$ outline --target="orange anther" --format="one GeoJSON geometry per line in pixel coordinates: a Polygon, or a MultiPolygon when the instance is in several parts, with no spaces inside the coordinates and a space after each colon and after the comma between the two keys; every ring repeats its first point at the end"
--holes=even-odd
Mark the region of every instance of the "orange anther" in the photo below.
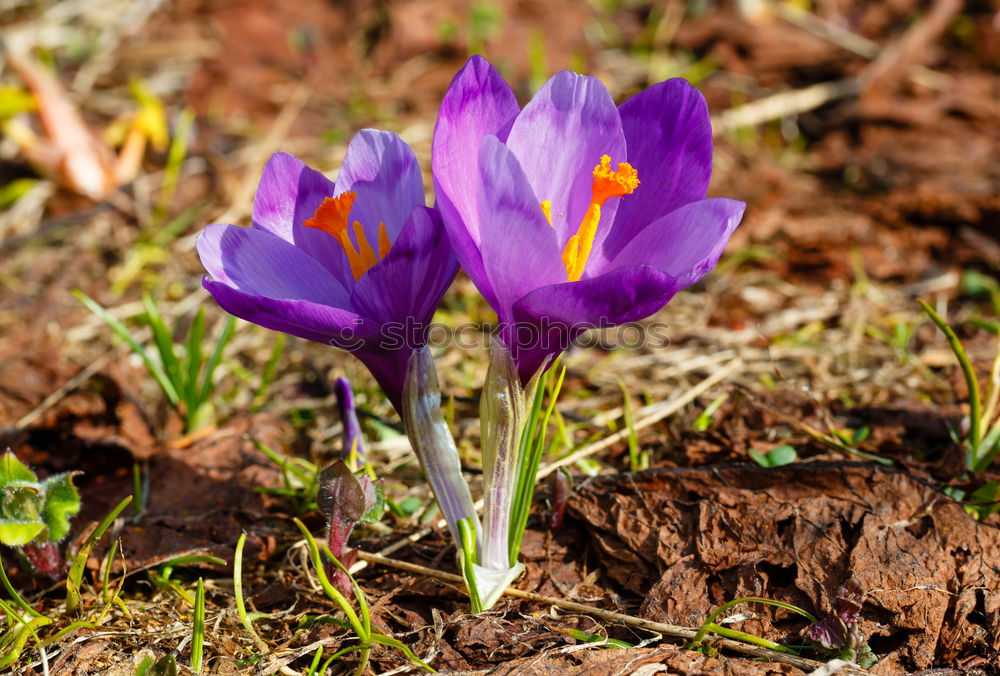
{"type": "Polygon", "coordinates": [[[569,239],[563,251],[562,258],[569,281],[578,281],[581,277],[592,248],[601,216],[601,208],[607,199],[631,194],[639,185],[637,171],[627,163],[619,163],[616,171],[610,168],[610,156],[604,155],[593,171],[592,199],[576,233],[569,239]]]}
{"type": "Polygon", "coordinates": [[[350,211],[357,197],[355,192],[344,192],[338,196],[324,199],[323,203],[318,207],[313,217],[304,222],[303,226],[320,230],[333,236],[343,249],[347,257],[354,278],[358,279],[389,252],[391,245],[384,223],[379,224],[378,245],[379,252],[377,256],[368,240],[360,222],[355,221],[352,228],[357,245],[351,240],[351,231],[348,227],[350,211]]]}

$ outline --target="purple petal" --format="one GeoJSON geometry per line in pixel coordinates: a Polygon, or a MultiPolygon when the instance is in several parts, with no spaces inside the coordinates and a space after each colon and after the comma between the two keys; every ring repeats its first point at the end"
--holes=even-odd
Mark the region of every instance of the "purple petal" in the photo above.
{"type": "MultiPolygon", "coordinates": [[[[626,160],[626,143],[618,110],[604,85],[595,78],[564,71],[551,78],[534,96],[514,122],[506,143],[518,159],[538,199],[550,202],[553,225],[558,235],[558,243],[563,246],[577,230],[590,204],[594,169],[604,155],[610,155],[613,167],[626,160]]],[[[613,221],[618,198],[612,198],[604,205],[595,248],[599,248],[613,221]]]]}
{"type": "Polygon", "coordinates": [[[371,129],[365,129],[356,134],[350,143],[336,185],[336,193],[351,191],[358,194],[350,213],[350,222],[360,221],[372,246],[378,241],[379,222],[384,222],[391,241],[395,240],[407,219],[416,207],[424,205],[425,197],[420,168],[413,150],[397,135],[391,132],[371,129]]]}
{"type": "MultiPolygon", "coordinates": [[[[523,171],[514,154],[493,135],[484,137],[480,151],[479,219],[481,226],[481,249],[489,287],[496,293],[497,303],[494,307],[502,321],[509,320],[511,307],[520,298],[537,288],[566,281],[566,273],[554,230],[547,222],[523,171]]],[[[484,286],[469,272],[480,289],[484,286]]]]}
{"type": "Polygon", "coordinates": [[[828,649],[838,649],[844,646],[848,638],[845,634],[845,627],[835,615],[830,615],[823,620],[811,625],[807,630],[807,636],[823,648],[828,649]]]}
{"type": "Polygon", "coordinates": [[[835,613],[846,626],[853,629],[856,624],[863,606],[865,593],[855,577],[851,576],[848,580],[837,589],[835,600],[835,613]]]}
{"type": "Polygon", "coordinates": [[[293,226],[312,216],[324,199],[334,195],[334,184],[321,173],[309,167],[293,155],[278,152],[272,155],[265,166],[255,197],[253,208],[253,222],[254,226],[270,232],[294,244],[293,226]]]}
{"type": "Polygon", "coordinates": [[[388,255],[359,279],[352,292],[351,306],[366,316],[399,331],[398,335],[385,335],[394,344],[401,341],[413,349],[424,344],[426,330],[441,299],[457,272],[457,263],[452,253],[444,227],[436,210],[420,207],[414,211],[388,255]]]}
{"type": "Polygon", "coordinates": [[[413,353],[411,349],[405,348],[392,350],[372,349],[364,348],[354,351],[354,355],[364,363],[390,401],[397,412],[402,416],[403,408],[403,395],[409,361],[413,353]]]}
{"type": "Polygon", "coordinates": [[[650,224],[633,237],[608,264],[608,269],[642,265],[649,266],[675,277],[682,289],[696,282],[715,266],[732,233],[738,225],[745,209],[744,202],[722,198],[712,198],[685,205],[650,224]]]}
{"type": "Polygon", "coordinates": [[[340,245],[327,233],[302,226],[305,221],[313,217],[317,209],[326,197],[333,197],[335,189],[334,184],[321,173],[309,167],[296,157],[286,153],[274,153],[266,164],[255,197],[253,207],[253,227],[273,234],[303,250],[329,270],[345,285],[352,279],[346,257],[340,245]]]}
{"type": "Polygon", "coordinates": [[[621,119],[627,144],[628,162],[637,170],[640,184],[635,192],[622,200],[613,230],[604,247],[612,257],[644,226],[687,203],[704,199],[708,187],[712,165],[712,133],[707,106],[700,92],[683,79],[672,79],[653,86],[625,101],[620,107],[621,119]]]}
{"type": "Polygon", "coordinates": [[[518,301],[514,307],[514,323],[501,327],[501,337],[514,353],[522,383],[526,383],[548,357],[557,355],[582,333],[590,328],[604,328],[639,320],[653,314],[666,304],[682,286],[669,275],[648,267],[634,267],[615,270],[599,277],[540,288],[518,301]]]}
{"type": "MultiPolygon", "coordinates": [[[[512,121],[520,109],[512,90],[492,66],[482,56],[472,56],[454,78],[442,102],[434,133],[432,156],[435,194],[459,262],[475,278],[484,279],[482,259],[479,250],[479,227],[477,203],[478,175],[478,153],[483,137],[488,134],[496,135],[512,121]]],[[[496,301],[489,288],[479,288],[491,305],[496,301]]]]}
{"type": "Polygon", "coordinates": [[[295,299],[346,307],[350,298],[347,291],[329,270],[294,245],[270,232],[259,229],[216,224],[207,226],[198,236],[196,245],[202,263],[214,279],[252,295],[280,299],[295,299]]]}
{"type": "Polygon", "coordinates": [[[253,295],[205,277],[202,284],[214,297],[221,307],[231,314],[266,328],[350,351],[365,364],[397,410],[401,410],[401,400],[407,364],[411,353],[409,349],[386,350],[379,348],[383,335],[382,325],[347,310],[302,300],[281,300],[253,295]]]}
{"type": "Polygon", "coordinates": [[[365,443],[355,407],[353,391],[349,380],[345,377],[338,377],[334,384],[334,391],[337,399],[338,411],[343,431],[341,457],[346,461],[350,456],[354,451],[361,460],[365,460],[365,443]]]}
{"type": "Polygon", "coordinates": [[[235,288],[222,281],[214,281],[205,276],[203,286],[211,293],[222,308],[231,314],[264,327],[313,341],[327,344],[351,351],[359,350],[379,335],[379,325],[348,310],[305,300],[277,299],[258,295],[235,288]]]}

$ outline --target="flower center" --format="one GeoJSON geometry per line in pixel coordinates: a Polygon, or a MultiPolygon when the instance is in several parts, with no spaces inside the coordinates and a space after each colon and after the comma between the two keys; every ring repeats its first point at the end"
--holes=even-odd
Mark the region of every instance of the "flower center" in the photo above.
{"type": "MultiPolygon", "coordinates": [[[[619,163],[616,171],[611,169],[609,155],[604,155],[593,171],[592,195],[590,204],[579,226],[577,233],[570,238],[563,251],[562,258],[569,281],[579,281],[591,252],[601,215],[601,208],[608,199],[631,194],[639,185],[637,171],[627,163],[619,163]]],[[[541,208],[551,226],[551,203],[543,200],[541,208]]]]}
{"type": "Polygon", "coordinates": [[[354,221],[352,228],[357,242],[357,248],[352,241],[348,225],[350,212],[357,195],[353,192],[345,192],[333,198],[327,197],[317,209],[313,217],[304,222],[304,226],[320,230],[333,236],[341,246],[347,256],[353,276],[357,280],[390,252],[391,244],[384,222],[380,222],[378,234],[378,256],[373,249],[359,221],[354,221]]]}

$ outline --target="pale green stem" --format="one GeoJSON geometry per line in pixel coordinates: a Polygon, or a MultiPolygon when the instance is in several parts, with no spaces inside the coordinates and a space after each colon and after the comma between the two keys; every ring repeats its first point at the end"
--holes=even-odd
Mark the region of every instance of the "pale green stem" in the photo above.
{"type": "Polygon", "coordinates": [[[490,363],[480,402],[481,436],[484,471],[484,506],[483,527],[485,535],[479,565],[489,570],[508,570],[510,566],[508,551],[508,537],[521,437],[524,423],[525,399],[516,366],[508,348],[498,339],[493,341],[490,352],[490,363]]]}
{"type": "Polygon", "coordinates": [[[429,482],[456,544],[460,548],[461,536],[458,526],[459,519],[470,518],[476,527],[477,534],[481,529],[468,486],[462,473],[458,451],[441,411],[441,397],[435,365],[429,349],[426,346],[414,352],[409,361],[407,377],[404,386],[402,416],[407,435],[429,482]]]}

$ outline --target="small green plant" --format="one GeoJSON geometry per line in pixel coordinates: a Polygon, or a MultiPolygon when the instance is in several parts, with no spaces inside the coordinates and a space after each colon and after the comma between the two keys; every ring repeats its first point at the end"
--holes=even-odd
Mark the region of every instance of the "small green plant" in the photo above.
{"type": "Polygon", "coordinates": [[[514,498],[511,505],[511,516],[508,540],[510,563],[513,567],[517,562],[534,494],[538,470],[543,452],[546,448],[548,423],[552,416],[565,378],[566,368],[562,366],[557,377],[553,379],[551,370],[546,372],[539,378],[521,438],[516,468],[516,479],[514,487],[514,498]],[[548,404],[543,406],[546,391],[548,395],[548,404]]]}
{"type": "Polygon", "coordinates": [[[832,611],[821,621],[806,610],[792,604],[764,598],[750,597],[735,599],[720,606],[709,615],[685,648],[714,656],[715,649],[703,643],[709,632],[728,639],[748,643],[786,654],[797,655],[800,647],[815,650],[829,659],[837,658],[856,663],[866,669],[874,665],[878,660],[865,641],[859,625],[864,593],[857,581],[853,577],[838,588],[832,602],[832,611]],[[716,619],[725,611],[739,604],[748,602],[765,604],[791,611],[809,620],[810,626],[805,629],[806,644],[794,647],[778,643],[744,632],[722,626],[716,619]]]}
{"type": "Polygon", "coordinates": [[[489,0],[473,3],[469,10],[468,18],[469,24],[469,54],[483,53],[487,42],[497,35],[502,25],[503,19],[502,9],[494,2],[489,0]]]}
{"type": "Polygon", "coordinates": [[[707,655],[715,655],[715,649],[703,643],[707,635],[711,633],[730,639],[753,644],[779,652],[796,655],[797,651],[790,647],[750,634],[721,626],[714,621],[724,612],[735,605],[749,602],[769,605],[785,609],[806,617],[814,626],[818,621],[814,616],[806,611],[794,605],[774,600],[754,597],[747,597],[733,600],[723,604],[711,612],[686,647],[688,649],[697,651],[707,655]]]}
{"type": "Polygon", "coordinates": [[[79,590],[82,583],[84,570],[92,548],[96,544],[118,516],[132,501],[134,497],[130,495],[124,499],[113,508],[90,534],[78,550],[71,564],[66,583],[66,612],[74,612],[79,608],[82,598],[79,590]]]}
{"type": "Polygon", "coordinates": [[[857,580],[853,576],[837,589],[833,602],[832,612],[823,620],[814,622],[805,632],[813,648],[830,658],[837,658],[856,663],[863,668],[868,669],[877,662],[877,658],[866,642],[859,625],[860,615],[865,594],[857,580]]]}
{"type": "MultiPolygon", "coordinates": [[[[336,460],[319,473],[316,504],[328,523],[328,547],[333,555],[347,566],[351,565],[356,558],[356,550],[347,550],[347,541],[355,525],[359,522],[379,522],[385,510],[385,499],[380,483],[374,480],[374,474],[364,470],[353,472],[343,460],[336,460]]],[[[335,567],[328,567],[328,576],[332,577],[334,585],[347,597],[351,594],[351,586],[348,577],[335,567]]]]}
{"type": "Polygon", "coordinates": [[[753,449],[749,449],[748,453],[753,460],[759,465],[766,468],[777,467],[795,462],[798,458],[797,453],[792,446],[786,444],[777,447],[763,454],[753,449]]]}
{"type": "Polygon", "coordinates": [[[583,643],[595,644],[600,647],[609,648],[635,648],[636,646],[625,641],[610,638],[602,635],[575,629],[567,629],[564,633],[583,643]]]}
{"type": "MultiPolygon", "coordinates": [[[[19,660],[30,637],[41,648],[64,638],[81,628],[95,626],[93,622],[85,620],[73,621],[51,636],[43,640],[39,637],[37,630],[53,624],[54,620],[34,609],[17,591],[11,583],[0,561],[0,583],[7,592],[13,603],[0,599],[0,610],[6,619],[7,629],[0,634],[0,670],[9,667],[19,660]]],[[[81,599],[79,591],[86,562],[94,545],[131,500],[130,496],[117,505],[93,531],[84,542],[73,559],[66,581],[67,594],[65,605],[65,613],[74,613],[79,609],[81,599]]],[[[103,616],[118,594],[114,594],[99,612],[99,616],[103,616]]]]}
{"type": "Polygon", "coordinates": [[[176,660],[172,655],[168,654],[162,657],[154,663],[151,658],[145,658],[136,671],[136,676],[177,676],[177,671],[176,660]]]}
{"type": "Polygon", "coordinates": [[[184,346],[180,348],[174,343],[173,336],[157,306],[147,293],[143,298],[145,311],[144,322],[152,331],[158,359],[154,359],[127,328],[104,308],[80,290],[74,290],[74,295],[122,339],[142,361],[163,392],[169,403],[179,411],[185,420],[185,429],[190,432],[213,422],[214,416],[212,401],[214,389],[214,374],[222,359],[223,352],[233,333],[236,320],[231,316],[227,317],[210,357],[206,360],[202,344],[205,337],[205,312],[200,307],[189,329],[184,346]]]}
{"type": "Polygon", "coordinates": [[[714,421],[713,417],[715,413],[728,398],[728,393],[725,393],[715,398],[696,419],[693,425],[694,429],[700,432],[707,431],[714,421]]]}
{"type": "Polygon", "coordinates": [[[317,509],[316,500],[320,470],[316,465],[306,459],[288,455],[274,450],[259,440],[251,438],[251,442],[274,463],[281,469],[282,486],[273,488],[263,487],[258,487],[258,491],[269,494],[289,498],[298,513],[303,514],[317,509]]]}
{"type": "Polygon", "coordinates": [[[964,440],[966,469],[975,472],[982,472],[987,470],[1000,451],[1000,419],[997,415],[1000,398],[1000,345],[992,366],[990,379],[985,397],[981,397],[981,392],[976,374],[961,342],[949,324],[928,304],[922,300],[918,300],[919,305],[945,336],[962,370],[968,390],[970,412],[968,430],[964,440]]]}
{"type": "Polygon", "coordinates": [[[963,292],[973,296],[986,296],[989,300],[993,314],[1000,314],[1000,282],[995,278],[984,274],[975,270],[967,270],[963,272],[961,282],[961,288],[963,292]]]}
{"type": "MultiPolygon", "coordinates": [[[[994,480],[990,480],[978,488],[972,493],[966,506],[967,510],[981,520],[986,518],[999,511],[1000,511],[1000,482],[994,480]]],[[[957,500],[961,500],[964,494],[953,494],[952,496],[957,500]]]]}
{"type": "Polygon", "coordinates": [[[856,429],[835,430],[833,432],[840,441],[849,446],[856,446],[864,442],[869,438],[871,431],[868,426],[863,426],[856,429]]]}
{"type": "Polygon", "coordinates": [[[226,561],[218,557],[207,555],[192,555],[173,558],[160,564],[156,569],[149,571],[149,580],[155,586],[175,593],[190,605],[197,606],[197,596],[188,591],[181,583],[172,578],[173,572],[176,567],[203,564],[222,566],[226,565],[226,561]]]}
{"type": "Polygon", "coordinates": [[[643,471],[649,467],[650,454],[649,451],[640,451],[638,442],[638,438],[634,422],[634,415],[631,397],[624,382],[619,380],[619,387],[622,393],[623,399],[623,415],[624,421],[627,431],[627,440],[629,455],[630,471],[634,472],[643,471]]]}
{"type": "Polygon", "coordinates": [[[0,459],[0,543],[18,548],[35,573],[54,578],[65,572],[65,565],[57,544],[70,532],[70,518],[79,512],[81,506],[80,497],[73,484],[74,473],[63,473],[39,481],[34,473],[17,459],[9,449],[0,459]]]}
{"type": "Polygon", "coordinates": [[[354,652],[359,652],[359,662],[355,674],[359,676],[366,671],[372,646],[377,643],[398,649],[413,663],[431,673],[437,673],[434,669],[415,655],[409,647],[396,639],[373,630],[368,604],[361,588],[340,561],[334,557],[327,546],[318,544],[301,520],[295,519],[296,524],[306,541],[313,568],[326,595],[341,609],[346,619],[346,623],[334,622],[349,629],[357,636],[358,644],[346,647],[338,651],[327,660],[327,664],[347,654],[354,652]],[[323,560],[323,556],[345,575],[352,586],[358,607],[357,613],[348,600],[331,582],[326,574],[323,560]]]}
{"type": "Polygon", "coordinates": [[[405,519],[414,515],[423,507],[423,503],[419,497],[415,496],[410,496],[397,502],[386,495],[386,507],[394,516],[405,519]]]}

